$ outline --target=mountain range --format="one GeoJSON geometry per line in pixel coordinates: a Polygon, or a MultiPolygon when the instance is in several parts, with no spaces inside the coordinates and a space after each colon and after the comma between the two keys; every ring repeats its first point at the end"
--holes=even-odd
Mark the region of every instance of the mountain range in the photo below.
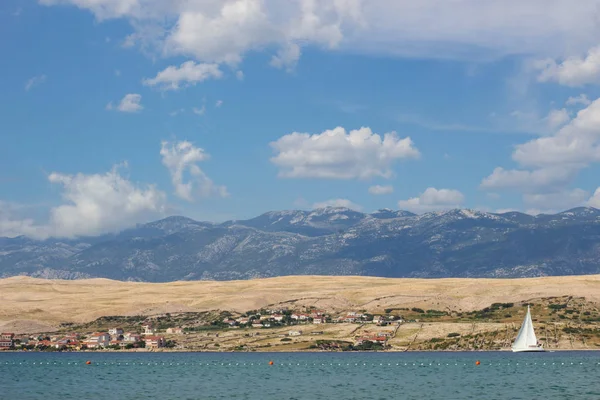
{"type": "Polygon", "coordinates": [[[356,275],[390,277],[533,277],[537,276],[595,274],[600,273],[600,209],[580,207],[556,214],[533,216],[517,212],[491,213],[462,209],[416,215],[409,212],[384,209],[371,213],[363,213],[342,207],[329,207],[310,211],[297,210],[268,212],[252,219],[228,221],[223,223],[199,222],[182,216],[173,216],[113,234],[91,237],[37,240],[26,237],[0,238],[0,277],[23,275],[46,278],[74,279],[100,277],[121,280],[157,282],[180,280],[225,280],[294,275],[356,275]]]}

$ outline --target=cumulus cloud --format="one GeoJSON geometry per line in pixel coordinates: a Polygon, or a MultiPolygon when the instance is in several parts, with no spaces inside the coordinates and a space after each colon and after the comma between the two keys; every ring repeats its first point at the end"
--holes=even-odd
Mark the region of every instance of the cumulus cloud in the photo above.
{"type": "Polygon", "coordinates": [[[33,87],[38,86],[46,81],[47,76],[44,74],[30,78],[26,83],[25,86],[25,90],[28,91],[33,88],[33,87]]]}
{"type": "Polygon", "coordinates": [[[398,207],[403,210],[407,210],[417,213],[451,209],[460,207],[464,201],[464,196],[460,191],[451,189],[438,189],[431,187],[429,187],[417,197],[410,198],[407,200],[400,200],[398,203],[398,207]]]}
{"type": "Polygon", "coordinates": [[[577,56],[571,56],[558,63],[552,59],[540,60],[533,66],[541,71],[538,76],[538,81],[545,82],[552,81],[566,86],[577,87],[589,84],[596,84],[600,83],[600,46],[590,48],[585,57],[577,56]]]}
{"type": "Polygon", "coordinates": [[[394,190],[392,185],[376,185],[369,187],[369,189],[368,190],[370,194],[377,195],[383,195],[393,193],[394,190]]]}
{"type": "Polygon", "coordinates": [[[532,209],[541,210],[545,213],[560,211],[584,205],[589,199],[589,194],[587,191],[580,189],[574,189],[572,190],[565,190],[560,192],[541,194],[525,194],[523,199],[526,205],[532,208],[532,209]]]}
{"type": "Polygon", "coordinates": [[[531,171],[525,170],[509,170],[499,167],[495,168],[491,175],[483,179],[480,186],[482,189],[491,190],[513,189],[528,192],[534,192],[559,190],[570,182],[577,173],[576,169],[559,166],[560,167],[551,167],[543,168],[531,171]]]}
{"type": "Polygon", "coordinates": [[[215,104],[215,108],[216,107],[218,108],[222,106],[223,102],[222,100],[217,100],[215,104]]]}
{"type": "Polygon", "coordinates": [[[564,125],[570,120],[570,116],[568,111],[564,108],[560,109],[554,109],[550,111],[548,115],[545,119],[545,121],[548,127],[552,131],[564,125]]]}
{"type": "Polygon", "coordinates": [[[115,166],[112,170],[104,174],[82,174],[70,175],[53,172],[48,177],[49,182],[60,185],[64,203],[51,209],[49,220],[46,224],[36,224],[32,219],[18,219],[10,216],[0,203],[0,236],[13,236],[21,234],[42,239],[49,237],[72,237],[101,234],[121,230],[141,222],[145,222],[163,215],[166,209],[166,195],[153,185],[137,185],[119,174],[119,166],[115,166]]]}
{"type": "Polygon", "coordinates": [[[572,190],[567,188],[582,169],[600,161],[600,98],[578,112],[574,118],[552,135],[534,139],[516,146],[512,156],[522,169],[514,170],[505,170],[501,168],[496,168],[491,175],[483,179],[481,187],[485,189],[518,189],[525,193],[523,199],[525,203],[532,205],[532,209],[546,209],[547,211],[570,207],[583,204],[586,193],[580,189],[572,190]]]}
{"type": "Polygon", "coordinates": [[[160,155],[162,156],[162,163],[170,171],[172,183],[175,189],[175,194],[182,199],[192,202],[198,197],[206,197],[213,196],[226,197],[229,195],[225,186],[216,185],[200,168],[197,163],[208,160],[210,157],[202,148],[196,147],[190,142],[186,141],[173,142],[163,141],[161,145],[160,155]],[[184,175],[188,171],[190,178],[186,181],[184,175]]]}
{"type": "Polygon", "coordinates": [[[357,211],[361,211],[363,207],[347,199],[332,199],[326,201],[314,203],[312,207],[314,209],[332,207],[342,207],[351,209],[357,211]]]}
{"type": "Polygon", "coordinates": [[[370,128],[365,127],[347,132],[342,126],[319,134],[312,134],[295,132],[282,137],[269,144],[277,154],[270,161],[280,168],[279,176],[287,178],[302,178],[365,179],[377,176],[387,178],[392,176],[392,166],[394,162],[403,159],[418,158],[420,154],[409,137],[401,139],[393,132],[387,133],[381,136],[372,132],[370,128]]]}
{"type": "Polygon", "coordinates": [[[38,238],[40,234],[47,235],[47,228],[38,226],[33,219],[23,217],[19,212],[22,207],[18,204],[0,200],[0,237],[14,237],[22,235],[38,238]]]}
{"type": "Polygon", "coordinates": [[[160,72],[153,78],[143,80],[143,84],[149,86],[158,86],[165,90],[177,90],[182,87],[192,86],[209,79],[218,79],[222,77],[223,73],[219,68],[218,64],[196,63],[192,61],[183,62],[179,67],[174,66],[170,66],[160,72]]]}
{"type": "Polygon", "coordinates": [[[555,134],[549,137],[538,138],[517,146],[513,154],[513,159],[523,166],[542,167],[564,165],[583,166],[600,159],[600,103],[600,99],[597,99],[586,108],[578,112],[576,117],[568,124],[563,127],[555,134]]]}
{"type": "Polygon", "coordinates": [[[572,96],[567,99],[566,104],[567,105],[580,105],[587,106],[592,103],[591,102],[587,96],[586,94],[580,94],[579,96],[575,96],[575,97],[572,96]]]}
{"type": "Polygon", "coordinates": [[[110,101],[105,108],[108,110],[116,110],[122,112],[132,113],[140,111],[144,108],[141,104],[141,100],[142,96],[139,94],[126,94],[116,107],[110,101]]]}
{"type": "Polygon", "coordinates": [[[236,78],[241,81],[244,80],[244,75],[243,71],[239,70],[236,73],[236,78]]]}
{"type": "Polygon", "coordinates": [[[518,110],[513,111],[510,115],[514,118],[517,125],[517,130],[530,133],[534,133],[542,135],[554,134],[558,129],[570,121],[571,117],[569,111],[565,108],[560,109],[551,109],[546,116],[541,116],[536,112],[526,112],[518,110]]]}
{"type": "Polygon", "coordinates": [[[579,0],[574,8],[571,0],[558,0],[548,4],[547,0],[508,0],[500,2],[473,0],[435,0],[410,2],[393,0],[366,1],[354,0],[215,0],[193,1],[131,0],[39,0],[45,5],[70,4],[93,12],[98,19],[123,18],[129,20],[134,30],[133,37],[138,41],[152,42],[158,53],[166,55],[190,56],[202,62],[239,63],[246,52],[272,48],[276,53],[270,63],[286,68],[296,62],[301,51],[300,46],[313,45],[328,49],[337,49],[404,56],[465,59],[499,57],[511,54],[531,54],[540,58],[565,56],[570,51],[583,51],[595,45],[599,29],[593,16],[597,11],[597,0],[579,0]]]}
{"type": "Polygon", "coordinates": [[[586,203],[586,205],[592,207],[600,209],[600,187],[598,187],[595,191],[594,193],[586,203]]]}

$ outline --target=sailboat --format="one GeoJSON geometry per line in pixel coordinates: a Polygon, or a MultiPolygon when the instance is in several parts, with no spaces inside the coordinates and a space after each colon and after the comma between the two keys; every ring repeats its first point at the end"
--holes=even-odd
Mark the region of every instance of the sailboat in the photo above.
{"type": "Polygon", "coordinates": [[[527,313],[521,327],[515,340],[512,346],[512,352],[542,352],[546,351],[541,344],[538,344],[536,336],[534,330],[530,312],[530,308],[528,304],[527,313]]]}

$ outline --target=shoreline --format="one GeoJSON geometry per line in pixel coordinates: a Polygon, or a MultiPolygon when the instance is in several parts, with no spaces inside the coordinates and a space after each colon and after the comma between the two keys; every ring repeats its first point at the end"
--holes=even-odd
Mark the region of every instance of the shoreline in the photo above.
{"type": "MultiPolygon", "coordinates": [[[[171,353],[195,353],[218,354],[271,354],[294,353],[329,353],[333,354],[342,353],[346,354],[361,353],[455,353],[512,353],[511,349],[502,349],[500,350],[382,350],[365,350],[343,351],[310,350],[254,351],[223,351],[189,350],[170,350],[148,351],[126,350],[117,351],[109,350],[79,351],[75,350],[71,351],[33,351],[11,350],[4,350],[0,351],[0,355],[5,353],[50,354],[66,353],[89,354],[127,354],[131,353],[148,354],[171,353]]],[[[600,351],[600,348],[591,348],[589,349],[549,349],[541,353],[564,352],[595,352],[600,351]]]]}

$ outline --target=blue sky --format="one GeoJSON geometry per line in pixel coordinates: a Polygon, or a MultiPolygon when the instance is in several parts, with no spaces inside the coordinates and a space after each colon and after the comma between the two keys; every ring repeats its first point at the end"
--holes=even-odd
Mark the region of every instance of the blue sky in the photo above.
{"type": "Polygon", "coordinates": [[[270,210],[345,205],[365,211],[388,208],[425,212],[461,207],[492,211],[554,212],[581,205],[600,206],[600,194],[595,195],[600,157],[600,104],[596,104],[600,79],[600,51],[594,42],[597,26],[591,19],[600,1],[584,0],[576,11],[564,0],[548,5],[540,0],[517,2],[505,8],[470,0],[460,0],[450,9],[443,1],[429,0],[418,6],[382,0],[374,4],[357,0],[292,1],[250,0],[163,2],[156,0],[4,0],[0,6],[0,51],[4,56],[0,68],[0,235],[69,236],[107,232],[174,213],[211,221],[249,218],[270,210]]]}

